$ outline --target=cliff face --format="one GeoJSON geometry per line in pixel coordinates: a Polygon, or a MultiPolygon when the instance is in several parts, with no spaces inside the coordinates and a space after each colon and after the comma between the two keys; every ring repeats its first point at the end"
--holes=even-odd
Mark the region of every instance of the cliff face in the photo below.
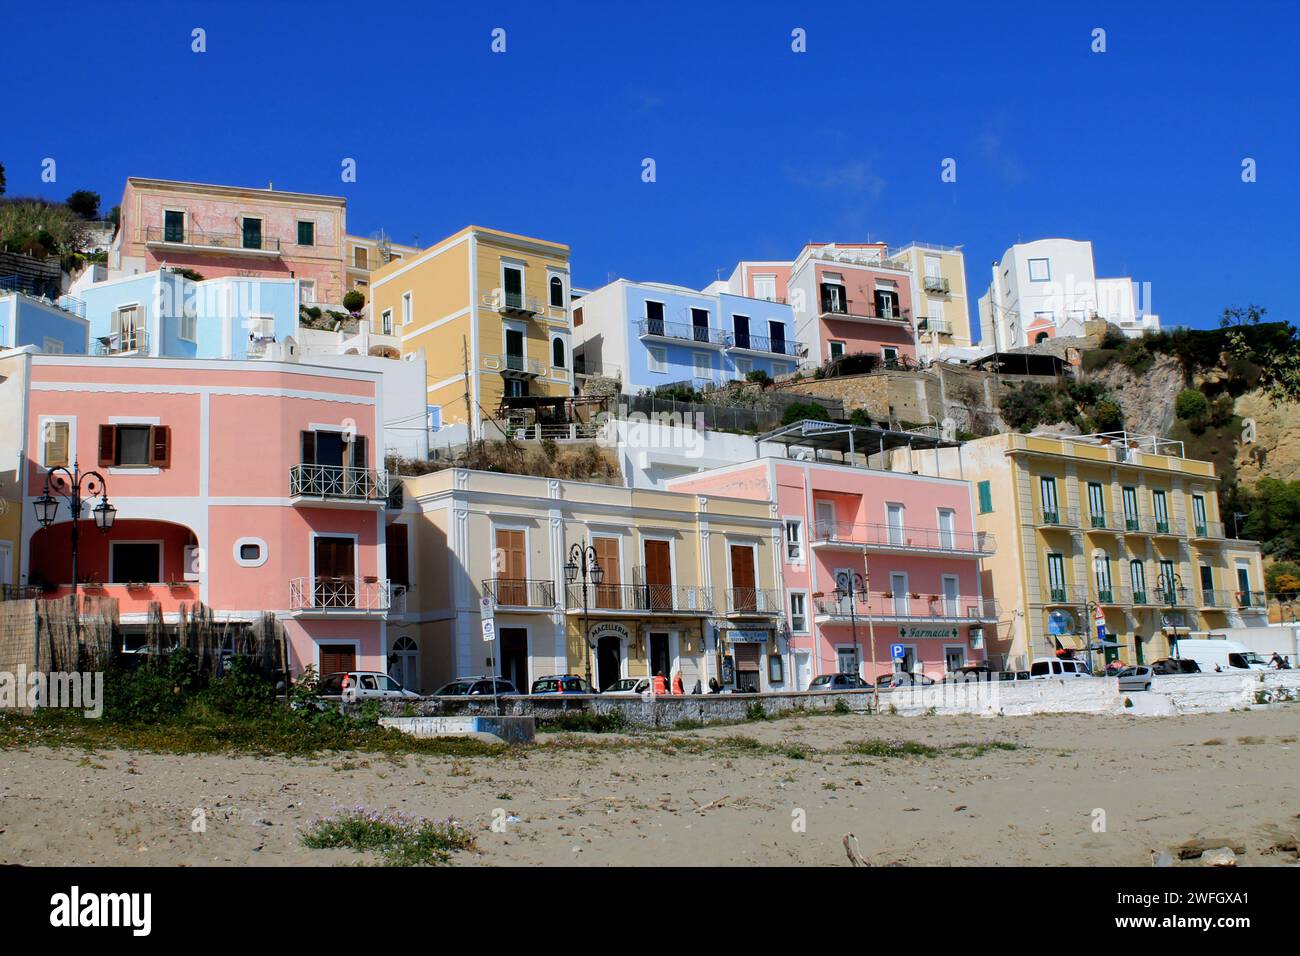
{"type": "Polygon", "coordinates": [[[1246,486],[1253,487],[1262,476],[1291,481],[1300,479],[1300,406],[1295,403],[1276,403],[1261,392],[1254,391],[1238,396],[1233,411],[1244,420],[1254,420],[1254,442],[1244,442],[1240,437],[1236,443],[1236,461],[1238,478],[1246,486]]]}
{"type": "Polygon", "coordinates": [[[1122,407],[1126,430],[1140,434],[1166,436],[1175,422],[1175,402],[1179,393],[1187,386],[1183,365],[1174,357],[1161,355],[1147,372],[1137,375],[1118,362],[1114,362],[1101,369],[1089,372],[1080,371],[1080,379],[1104,385],[1122,407]]]}

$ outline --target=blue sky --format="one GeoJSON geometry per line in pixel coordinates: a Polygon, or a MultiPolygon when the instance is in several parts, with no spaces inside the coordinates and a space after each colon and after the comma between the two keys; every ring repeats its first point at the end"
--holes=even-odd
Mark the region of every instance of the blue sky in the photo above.
{"type": "Polygon", "coordinates": [[[1092,239],[1099,273],[1152,282],[1153,306],[1166,323],[1210,327],[1225,306],[1255,302],[1291,321],[1300,250],[1299,67],[1294,46],[1300,15],[1290,3],[1144,5],[1115,3],[883,4],[880,11],[849,3],[462,4],[222,3],[59,4],[56,39],[48,6],[10,4],[5,12],[9,49],[58,49],[52,59],[28,58],[19,73],[42,89],[0,134],[9,195],[38,194],[60,199],[76,188],[95,189],[113,206],[128,174],[346,195],[350,232],[368,234],[382,227],[397,241],[429,243],[471,222],[567,242],[573,247],[574,284],[592,286],[618,276],[702,286],[743,258],[790,258],[805,240],[963,243],[973,300],[987,285],[988,266],[1014,241],[1053,236],[1092,239]],[[58,160],[58,183],[38,180],[43,157],[58,160]],[[339,181],[342,158],[357,159],[357,183],[339,181]],[[190,52],[192,28],[207,30],[207,53],[190,52]],[[1257,160],[1258,182],[1241,183],[1244,157],[1257,160]],[[489,51],[494,27],[507,30],[505,54],[489,51]],[[940,163],[957,160],[957,183],[940,182],[940,163]],[[1089,50],[1094,27],[1107,30],[1107,52],[1089,50]],[[808,52],[792,53],[789,34],[806,29],[808,52]],[[656,161],[657,182],[640,181],[645,157],[656,161]]]}

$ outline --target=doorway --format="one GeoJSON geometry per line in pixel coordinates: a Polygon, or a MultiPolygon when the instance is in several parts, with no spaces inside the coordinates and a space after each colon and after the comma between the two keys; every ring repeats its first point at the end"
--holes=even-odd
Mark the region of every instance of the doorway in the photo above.
{"type": "Polygon", "coordinates": [[[517,691],[524,694],[528,693],[530,688],[528,680],[528,644],[527,629],[519,627],[501,628],[499,633],[500,649],[500,675],[513,684],[517,691]]]}
{"type": "Polygon", "coordinates": [[[812,677],[811,670],[811,655],[807,652],[794,652],[793,658],[795,690],[807,690],[811,682],[812,677]]]}
{"type": "Polygon", "coordinates": [[[666,611],[673,609],[673,596],[670,542],[663,540],[648,540],[644,542],[645,569],[648,609],[654,611],[666,611]]]}
{"type": "Polygon", "coordinates": [[[736,666],[736,688],[738,692],[747,693],[758,693],[760,689],[760,674],[762,647],[758,642],[738,642],[733,644],[733,648],[736,666]]]}
{"type": "Polygon", "coordinates": [[[671,635],[666,632],[652,632],[648,634],[650,674],[651,677],[661,674],[670,682],[673,675],[673,661],[671,649],[671,635]]]}
{"type": "Polygon", "coordinates": [[[320,644],[319,649],[320,664],[319,673],[322,677],[330,674],[356,670],[356,649],[354,645],[348,644],[320,644]]]}
{"type": "Polygon", "coordinates": [[[346,608],[355,606],[355,539],[351,537],[320,535],[315,538],[313,543],[314,571],[314,608],[346,608]]]}
{"type": "Polygon", "coordinates": [[[598,639],[596,652],[598,689],[603,692],[619,679],[622,675],[622,640],[615,636],[606,636],[598,639]]]}
{"type": "Polygon", "coordinates": [[[403,688],[419,692],[420,688],[418,647],[413,639],[404,636],[398,638],[394,644],[390,659],[389,675],[395,679],[403,688]]]}
{"type": "Polygon", "coordinates": [[[755,612],[757,608],[757,597],[755,571],[755,558],[754,547],[750,545],[734,545],[730,545],[730,553],[732,584],[732,602],[729,610],[740,612],[755,612]]]}

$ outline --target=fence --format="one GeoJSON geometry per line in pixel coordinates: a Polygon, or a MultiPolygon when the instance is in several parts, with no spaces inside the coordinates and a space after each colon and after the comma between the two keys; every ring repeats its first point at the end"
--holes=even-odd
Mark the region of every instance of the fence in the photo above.
{"type": "Polygon", "coordinates": [[[751,407],[677,401],[652,395],[619,395],[616,409],[621,416],[623,411],[650,416],[671,415],[680,416],[683,424],[698,425],[706,429],[746,433],[767,431],[780,425],[786,409],[793,404],[817,404],[825,408],[832,419],[845,419],[847,415],[843,401],[768,390],[762,393],[763,405],[751,407]]]}

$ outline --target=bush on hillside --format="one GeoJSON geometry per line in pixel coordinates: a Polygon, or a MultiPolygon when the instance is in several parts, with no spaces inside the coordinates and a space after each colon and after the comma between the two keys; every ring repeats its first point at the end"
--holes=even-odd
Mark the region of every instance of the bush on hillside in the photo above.
{"type": "Polygon", "coordinates": [[[782,424],[787,425],[804,420],[827,421],[831,420],[829,413],[822,404],[811,402],[798,402],[788,406],[782,416],[782,424]]]}
{"type": "Polygon", "coordinates": [[[1201,391],[1189,388],[1182,391],[1177,397],[1175,404],[1175,412],[1178,418],[1189,421],[1201,420],[1207,415],[1209,408],[1209,401],[1201,391]]]}

